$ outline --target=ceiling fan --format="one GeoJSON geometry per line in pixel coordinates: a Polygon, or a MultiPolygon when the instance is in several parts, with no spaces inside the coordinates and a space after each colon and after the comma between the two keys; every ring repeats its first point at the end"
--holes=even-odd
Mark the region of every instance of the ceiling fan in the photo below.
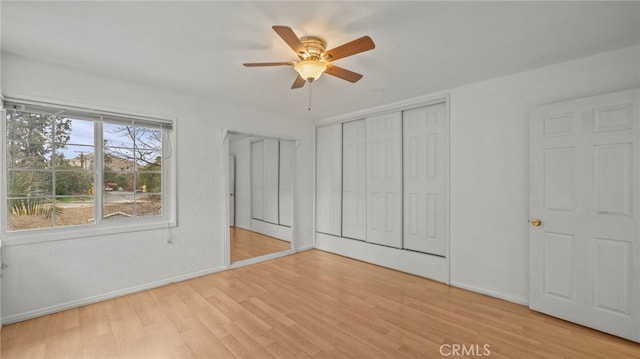
{"type": "Polygon", "coordinates": [[[290,89],[302,88],[306,82],[310,83],[316,80],[324,73],[328,74],[353,83],[358,81],[364,76],[332,64],[333,61],[376,48],[370,36],[364,36],[329,50],[325,50],[327,45],[325,40],[319,37],[313,36],[306,36],[299,38],[290,27],[284,26],[276,25],[271,28],[294,50],[299,59],[298,61],[278,62],[254,63],[244,63],[243,65],[247,67],[276,66],[292,66],[298,75],[290,89]]]}

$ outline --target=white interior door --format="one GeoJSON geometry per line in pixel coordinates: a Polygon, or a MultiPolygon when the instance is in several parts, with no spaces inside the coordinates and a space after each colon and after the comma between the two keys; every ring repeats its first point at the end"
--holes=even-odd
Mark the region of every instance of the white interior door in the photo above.
{"type": "Polygon", "coordinates": [[[442,256],[446,255],[448,228],[448,126],[445,102],[403,112],[404,210],[404,242],[404,248],[442,256]]]}
{"type": "Polygon", "coordinates": [[[316,199],[316,231],[337,236],[341,236],[341,220],[342,216],[341,212],[342,194],[342,124],[337,124],[329,126],[317,128],[316,133],[316,162],[316,186],[317,190],[316,199]]]}
{"type": "Polygon", "coordinates": [[[235,226],[235,156],[229,156],[229,215],[229,226],[235,226]]]}
{"type": "Polygon", "coordinates": [[[366,241],[374,243],[398,248],[402,248],[402,127],[401,112],[366,118],[367,158],[367,226],[366,241]]]}
{"type": "Polygon", "coordinates": [[[366,234],[366,124],[365,120],[359,120],[343,123],[343,200],[342,204],[343,208],[342,213],[342,236],[354,239],[365,240],[366,234]]]}
{"type": "Polygon", "coordinates": [[[632,90],[544,106],[532,110],[530,124],[530,308],[633,340],[640,341],[640,245],[638,236],[640,210],[639,191],[640,134],[638,108],[640,91],[632,90]]]}

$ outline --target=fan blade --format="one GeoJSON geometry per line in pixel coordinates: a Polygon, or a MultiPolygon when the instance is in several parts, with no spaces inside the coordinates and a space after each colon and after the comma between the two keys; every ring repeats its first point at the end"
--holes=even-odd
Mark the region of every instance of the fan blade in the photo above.
{"type": "Polygon", "coordinates": [[[323,55],[328,61],[334,61],[338,59],[353,55],[370,50],[375,48],[375,45],[372,40],[369,36],[364,36],[362,37],[332,49],[324,52],[323,55]]]}
{"type": "Polygon", "coordinates": [[[360,80],[364,76],[362,75],[348,70],[331,64],[327,64],[327,68],[324,73],[331,75],[350,82],[354,83],[360,80]]]}
{"type": "Polygon", "coordinates": [[[263,63],[244,63],[243,65],[246,67],[251,67],[270,66],[281,66],[292,65],[296,63],[294,62],[267,62],[263,63]]]}
{"type": "Polygon", "coordinates": [[[297,36],[291,28],[286,26],[274,25],[272,27],[275,32],[293,49],[300,58],[302,58],[301,55],[306,53],[306,49],[297,36]]]}
{"type": "Polygon", "coordinates": [[[300,88],[304,86],[306,82],[306,80],[299,75],[298,75],[293,84],[292,85],[291,89],[295,89],[300,88]]]}

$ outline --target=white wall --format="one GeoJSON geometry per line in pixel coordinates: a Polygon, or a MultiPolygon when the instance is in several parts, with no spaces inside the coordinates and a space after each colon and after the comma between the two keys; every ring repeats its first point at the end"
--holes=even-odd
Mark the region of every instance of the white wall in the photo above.
{"type": "Polygon", "coordinates": [[[257,109],[248,108],[245,104],[230,104],[195,98],[171,91],[141,85],[2,53],[2,89],[6,95],[32,97],[113,110],[176,118],[177,148],[178,228],[167,229],[3,247],[4,260],[8,266],[3,272],[2,321],[13,321],[112,296],[224,268],[224,236],[227,230],[226,207],[227,190],[223,176],[223,144],[221,132],[223,128],[275,137],[297,138],[301,141],[296,153],[295,232],[296,248],[309,248],[312,244],[313,125],[308,121],[271,116],[257,109]]]}
{"type": "Polygon", "coordinates": [[[235,156],[235,165],[236,173],[235,180],[236,184],[235,189],[235,226],[249,230],[251,229],[251,174],[250,167],[251,163],[250,138],[244,139],[229,143],[229,154],[235,156]]]}
{"type": "Polygon", "coordinates": [[[640,47],[636,46],[477,83],[451,90],[451,173],[451,284],[523,303],[528,300],[528,110],[538,105],[632,88],[640,86],[640,47]]]}
{"type": "MultiPolygon", "coordinates": [[[[2,307],[2,258],[3,258],[2,254],[2,250],[1,239],[0,242],[0,317],[1,319],[2,307]]],[[[1,108],[3,106],[2,99],[2,71],[0,70],[0,106],[1,108]]],[[[1,41],[2,37],[1,24],[0,25],[0,49],[2,48],[1,41]]],[[[0,0],[0,19],[2,18],[1,15],[2,3],[0,0]]],[[[0,69],[3,67],[1,62],[2,56],[0,56],[0,69]]],[[[2,323],[0,319],[0,328],[2,327],[2,323]]]]}

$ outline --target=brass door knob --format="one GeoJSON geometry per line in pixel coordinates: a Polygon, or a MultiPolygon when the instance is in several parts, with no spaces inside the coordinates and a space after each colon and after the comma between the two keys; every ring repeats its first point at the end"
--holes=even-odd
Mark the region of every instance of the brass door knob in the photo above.
{"type": "Polygon", "coordinates": [[[536,218],[535,218],[530,221],[532,225],[538,227],[536,226],[540,226],[542,222],[541,221],[540,219],[536,218]]]}

